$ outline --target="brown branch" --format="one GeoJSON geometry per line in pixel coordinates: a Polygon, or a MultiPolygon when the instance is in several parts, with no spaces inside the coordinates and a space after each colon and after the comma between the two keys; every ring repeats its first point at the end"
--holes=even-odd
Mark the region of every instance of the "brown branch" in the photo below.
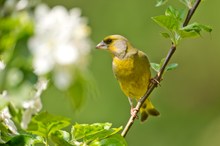
{"type": "Polygon", "coordinates": [[[183,27],[187,26],[192,17],[194,13],[201,1],[202,0],[197,0],[191,9],[189,9],[187,16],[183,24],[183,27]]]}
{"type": "MultiPolygon", "coordinates": [[[[153,78],[159,82],[153,82],[150,86],[146,93],[145,94],[138,102],[135,108],[137,109],[133,115],[132,117],[132,114],[126,125],[121,134],[121,136],[125,137],[128,132],[133,124],[140,109],[145,100],[147,99],[152,92],[158,85],[161,81],[162,77],[166,67],[168,64],[171,58],[176,50],[176,46],[172,43],[172,46],[171,46],[169,51],[163,64],[163,65],[158,73],[158,74],[153,78]]],[[[183,24],[183,27],[188,25],[188,24],[191,19],[201,0],[197,0],[194,4],[192,8],[190,9],[189,10],[187,15],[183,24]]]]}

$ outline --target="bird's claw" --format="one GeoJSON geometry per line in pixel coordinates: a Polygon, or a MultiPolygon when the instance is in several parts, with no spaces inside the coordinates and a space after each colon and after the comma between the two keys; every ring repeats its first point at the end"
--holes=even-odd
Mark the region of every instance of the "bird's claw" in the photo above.
{"type": "Polygon", "coordinates": [[[132,106],[130,112],[131,116],[135,117],[137,120],[139,118],[137,114],[138,109],[136,108],[132,108],[132,106]]]}
{"type": "Polygon", "coordinates": [[[152,84],[156,84],[158,87],[158,85],[161,86],[160,81],[159,81],[155,78],[151,78],[150,80],[152,84]]]}

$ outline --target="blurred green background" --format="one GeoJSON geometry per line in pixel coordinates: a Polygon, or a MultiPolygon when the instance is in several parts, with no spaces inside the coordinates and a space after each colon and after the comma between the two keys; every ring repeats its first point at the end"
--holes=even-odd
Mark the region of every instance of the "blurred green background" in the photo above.
{"type": "MultiPolygon", "coordinates": [[[[166,74],[161,86],[156,89],[151,96],[153,102],[162,115],[158,118],[150,118],[146,123],[142,124],[138,121],[136,121],[126,138],[130,146],[141,146],[145,145],[158,146],[219,146],[220,144],[220,78],[220,43],[220,20],[217,18],[220,1],[203,1],[197,10],[191,22],[195,21],[204,24],[210,25],[213,29],[212,34],[203,33],[201,38],[184,40],[179,45],[175,54],[171,61],[179,64],[179,67],[175,70],[166,74]]],[[[92,31],[91,35],[94,45],[94,49],[91,56],[90,69],[98,88],[99,94],[95,97],[88,98],[81,109],[73,111],[69,105],[69,101],[61,94],[55,91],[51,95],[51,92],[46,92],[42,98],[44,109],[51,113],[71,117],[73,122],[83,123],[106,122],[111,122],[115,128],[126,124],[130,114],[130,108],[127,99],[120,89],[118,84],[112,73],[111,66],[111,56],[106,51],[95,50],[95,45],[101,41],[106,36],[112,34],[121,34],[128,38],[133,45],[147,53],[152,62],[158,62],[165,56],[169,49],[170,45],[170,41],[163,38],[158,33],[163,31],[158,25],[151,20],[151,17],[163,14],[166,8],[169,4],[181,9],[185,7],[177,1],[169,1],[168,5],[157,8],[155,6],[156,0],[149,1],[143,0],[136,1],[118,0],[105,1],[107,0],[73,0],[69,1],[53,0],[45,0],[45,2],[51,6],[59,5],[63,5],[68,8],[79,7],[82,11],[82,15],[87,17],[92,31]]],[[[53,90],[53,87],[48,90],[53,90]]]]}

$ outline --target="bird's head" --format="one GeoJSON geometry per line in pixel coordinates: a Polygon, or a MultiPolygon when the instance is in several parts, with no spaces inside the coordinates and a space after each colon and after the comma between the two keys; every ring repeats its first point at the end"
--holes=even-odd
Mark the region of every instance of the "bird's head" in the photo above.
{"type": "Polygon", "coordinates": [[[126,56],[127,52],[130,52],[133,48],[129,42],[126,38],[120,35],[111,35],[106,37],[95,47],[98,49],[109,50],[113,55],[114,56],[121,58],[124,58],[126,56]]]}

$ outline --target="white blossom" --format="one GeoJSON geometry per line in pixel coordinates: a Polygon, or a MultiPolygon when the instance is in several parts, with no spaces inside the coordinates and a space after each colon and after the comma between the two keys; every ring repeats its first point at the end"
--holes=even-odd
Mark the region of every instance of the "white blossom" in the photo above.
{"type": "Polygon", "coordinates": [[[28,0],[19,0],[16,5],[16,9],[19,10],[21,10],[27,7],[28,5],[28,0]]]}
{"type": "Polygon", "coordinates": [[[9,112],[8,107],[3,108],[0,112],[0,122],[3,122],[5,126],[7,126],[8,129],[14,134],[18,134],[17,129],[14,123],[11,119],[11,116],[9,112]]]}
{"type": "Polygon", "coordinates": [[[4,62],[0,60],[0,71],[5,69],[5,65],[6,66],[4,62]]]}
{"type": "Polygon", "coordinates": [[[57,6],[51,9],[45,5],[40,5],[36,8],[35,15],[35,21],[36,19],[35,28],[35,34],[29,41],[29,48],[33,55],[33,66],[37,75],[43,75],[48,73],[53,72],[53,77],[55,85],[61,89],[69,88],[68,87],[72,81],[74,70],[76,69],[85,67],[87,63],[87,57],[90,51],[90,41],[88,37],[90,32],[87,22],[85,18],[81,17],[81,12],[79,8],[74,8],[69,11],[62,6],[57,6]],[[63,76],[64,79],[59,78],[63,76]]]}
{"type": "Polygon", "coordinates": [[[30,99],[32,100],[30,100],[23,102],[23,107],[25,110],[22,116],[21,128],[26,129],[28,125],[31,120],[32,116],[37,113],[42,109],[42,104],[41,99],[40,97],[43,91],[47,89],[48,80],[44,79],[45,78],[40,78],[36,85],[36,90],[33,96],[34,97],[30,99]]]}

